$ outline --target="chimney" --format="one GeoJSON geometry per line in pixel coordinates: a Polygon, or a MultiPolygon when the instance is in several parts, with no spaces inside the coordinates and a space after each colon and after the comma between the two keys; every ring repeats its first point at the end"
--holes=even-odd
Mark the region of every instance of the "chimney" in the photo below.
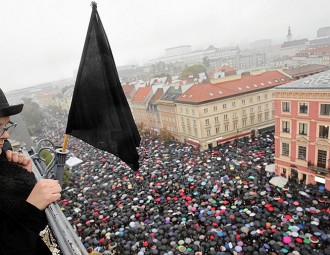
{"type": "Polygon", "coordinates": [[[241,73],[241,77],[243,77],[250,76],[250,72],[248,70],[247,72],[243,72],[241,73]]]}

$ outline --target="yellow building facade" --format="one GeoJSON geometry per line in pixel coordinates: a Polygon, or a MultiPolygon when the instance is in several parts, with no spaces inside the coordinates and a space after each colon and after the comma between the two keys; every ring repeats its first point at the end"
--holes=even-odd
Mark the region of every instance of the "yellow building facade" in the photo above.
{"type": "Polygon", "coordinates": [[[237,138],[251,135],[251,133],[274,126],[274,94],[272,89],[276,86],[287,83],[291,79],[284,74],[278,71],[272,71],[256,75],[249,75],[236,80],[214,84],[199,84],[192,87],[175,100],[179,135],[181,141],[185,141],[203,150],[217,146],[218,144],[233,140],[237,138]]]}

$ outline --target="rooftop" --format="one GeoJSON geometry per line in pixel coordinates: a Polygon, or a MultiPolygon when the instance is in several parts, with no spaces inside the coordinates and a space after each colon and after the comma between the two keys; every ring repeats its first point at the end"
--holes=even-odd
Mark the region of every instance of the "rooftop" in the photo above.
{"type": "Polygon", "coordinates": [[[276,87],[276,89],[305,89],[330,90],[330,70],[326,71],[324,71],[324,72],[309,76],[305,78],[288,83],[280,86],[276,87]]]}
{"type": "Polygon", "coordinates": [[[151,86],[147,86],[145,87],[140,87],[135,94],[132,99],[131,102],[144,102],[149,94],[152,90],[151,86]]]}
{"type": "Polygon", "coordinates": [[[302,76],[310,75],[322,72],[330,69],[329,68],[329,67],[325,65],[313,64],[309,65],[307,65],[289,69],[282,71],[284,72],[291,76],[293,78],[298,78],[302,76]]]}
{"type": "Polygon", "coordinates": [[[273,87],[284,84],[292,80],[287,76],[279,71],[269,71],[260,74],[254,75],[246,75],[238,79],[220,83],[213,84],[207,83],[198,84],[193,86],[175,100],[177,102],[187,103],[194,104],[217,100],[224,98],[235,96],[241,94],[248,93],[273,87]]]}

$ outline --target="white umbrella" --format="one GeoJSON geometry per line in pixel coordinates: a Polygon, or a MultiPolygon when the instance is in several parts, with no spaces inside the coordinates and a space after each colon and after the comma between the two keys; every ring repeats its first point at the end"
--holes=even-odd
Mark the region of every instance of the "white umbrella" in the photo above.
{"type": "Polygon", "coordinates": [[[269,182],[271,184],[275,186],[279,186],[283,187],[288,181],[287,179],[281,176],[276,176],[272,178],[269,182]]]}
{"type": "Polygon", "coordinates": [[[271,165],[267,165],[265,168],[265,171],[268,172],[275,172],[275,164],[269,164],[271,165]]]}

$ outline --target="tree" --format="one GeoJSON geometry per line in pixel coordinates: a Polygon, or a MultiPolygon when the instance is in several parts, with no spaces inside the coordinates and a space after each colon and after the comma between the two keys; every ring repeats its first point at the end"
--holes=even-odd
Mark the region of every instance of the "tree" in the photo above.
{"type": "Polygon", "coordinates": [[[206,72],[206,67],[202,64],[196,64],[194,65],[189,67],[183,70],[180,76],[181,79],[186,79],[190,76],[198,77],[198,74],[201,73],[206,72]]]}
{"type": "Polygon", "coordinates": [[[22,100],[24,104],[23,110],[22,113],[22,117],[31,136],[36,136],[37,134],[42,132],[43,126],[44,115],[40,106],[30,98],[23,98],[22,100]]]}
{"type": "Polygon", "coordinates": [[[164,143],[170,142],[174,140],[174,138],[170,132],[165,128],[161,128],[159,132],[159,134],[160,140],[166,142],[164,143]]]}
{"type": "Polygon", "coordinates": [[[136,124],[138,130],[140,134],[144,134],[146,131],[146,125],[142,122],[140,122],[136,124]]]}

